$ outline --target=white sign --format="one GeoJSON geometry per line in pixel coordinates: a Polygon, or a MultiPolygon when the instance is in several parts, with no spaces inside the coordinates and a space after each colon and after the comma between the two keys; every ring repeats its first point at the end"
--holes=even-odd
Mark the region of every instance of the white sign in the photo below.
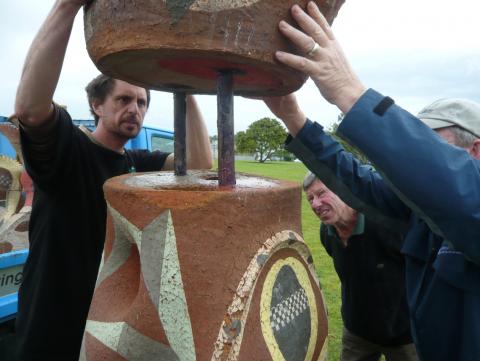
{"type": "Polygon", "coordinates": [[[0,297],[17,292],[22,281],[23,277],[23,264],[21,265],[14,266],[4,269],[0,269],[0,297]]]}

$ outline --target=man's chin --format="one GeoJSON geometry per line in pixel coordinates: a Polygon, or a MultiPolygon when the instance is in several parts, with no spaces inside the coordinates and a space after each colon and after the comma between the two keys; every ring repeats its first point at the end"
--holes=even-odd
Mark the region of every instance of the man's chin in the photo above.
{"type": "Polygon", "coordinates": [[[132,139],[136,137],[139,133],[141,128],[138,126],[129,126],[125,128],[127,129],[122,129],[120,133],[126,138],[128,139],[132,139]]]}
{"type": "Polygon", "coordinates": [[[330,225],[332,225],[333,222],[332,218],[327,215],[322,217],[319,216],[319,218],[323,224],[330,225]]]}
{"type": "Polygon", "coordinates": [[[123,139],[124,142],[128,142],[129,140],[133,139],[137,136],[139,132],[133,132],[117,131],[116,133],[117,137],[123,139]]]}
{"type": "Polygon", "coordinates": [[[136,138],[139,133],[138,131],[133,133],[132,133],[126,136],[129,140],[132,139],[136,138]]]}

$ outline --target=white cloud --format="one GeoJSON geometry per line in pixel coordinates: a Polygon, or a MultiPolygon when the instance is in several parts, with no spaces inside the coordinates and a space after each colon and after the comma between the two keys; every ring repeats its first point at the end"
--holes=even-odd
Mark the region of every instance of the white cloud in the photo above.
{"type": "Polygon", "coordinates": [[[469,0],[458,0],[454,2],[447,0],[363,0],[347,0],[341,9],[333,27],[335,32],[348,51],[369,51],[379,49],[404,49],[461,50],[479,48],[480,40],[475,35],[478,31],[478,16],[479,6],[478,2],[469,0]]]}
{"type": "MultiPolygon", "coordinates": [[[[459,96],[480,101],[478,86],[480,82],[480,48],[479,27],[477,19],[479,8],[478,2],[470,0],[447,1],[441,0],[346,0],[335,21],[333,28],[353,66],[366,86],[372,87],[394,98],[398,104],[410,111],[415,112],[428,103],[440,97],[459,96]]],[[[53,0],[19,0],[15,1],[0,1],[0,32],[2,81],[0,89],[0,115],[8,115],[12,112],[15,93],[26,53],[35,34],[53,4],[53,0]]],[[[82,14],[78,14],[75,24],[55,98],[59,102],[67,105],[74,118],[90,118],[83,88],[98,72],[86,53],[83,35],[82,14]]],[[[313,83],[309,81],[298,93],[300,104],[311,118],[327,125],[336,120],[339,110],[322,99],[313,83]]],[[[261,102],[237,97],[235,101],[235,131],[244,130],[252,122],[265,116],[273,116],[261,102]]],[[[172,94],[154,92],[146,123],[172,129],[173,107],[172,94]]],[[[216,98],[212,96],[199,96],[199,102],[211,134],[216,133],[216,98]]]]}

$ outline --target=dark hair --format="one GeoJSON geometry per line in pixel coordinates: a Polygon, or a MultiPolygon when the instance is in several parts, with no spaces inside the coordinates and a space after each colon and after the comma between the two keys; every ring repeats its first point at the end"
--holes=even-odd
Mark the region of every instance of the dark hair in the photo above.
{"type": "MultiPolygon", "coordinates": [[[[98,125],[99,118],[97,114],[95,113],[92,105],[95,100],[101,104],[106,100],[107,95],[111,94],[114,88],[116,79],[115,79],[103,74],[101,74],[94,78],[85,88],[87,95],[90,111],[93,116],[95,121],[95,125],[98,125]]],[[[150,89],[144,88],[146,90],[147,100],[147,109],[150,102],[150,89]]]]}

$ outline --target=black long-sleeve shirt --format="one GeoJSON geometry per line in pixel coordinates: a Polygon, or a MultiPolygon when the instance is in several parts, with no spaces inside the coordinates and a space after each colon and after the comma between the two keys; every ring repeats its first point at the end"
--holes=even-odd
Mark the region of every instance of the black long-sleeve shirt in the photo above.
{"type": "Polygon", "coordinates": [[[103,249],[105,236],[107,208],[102,188],[105,181],[109,178],[130,172],[134,168],[138,171],[152,171],[161,169],[168,154],[138,150],[128,150],[121,154],[95,143],[72,123],[70,116],[64,109],[56,107],[54,124],[48,137],[38,141],[22,130],[21,134],[22,146],[27,171],[34,181],[35,193],[29,227],[30,251],[24,269],[24,277],[19,293],[16,340],[18,355],[7,360],[51,360],[71,361],[78,360],[82,338],[103,249]]]}

